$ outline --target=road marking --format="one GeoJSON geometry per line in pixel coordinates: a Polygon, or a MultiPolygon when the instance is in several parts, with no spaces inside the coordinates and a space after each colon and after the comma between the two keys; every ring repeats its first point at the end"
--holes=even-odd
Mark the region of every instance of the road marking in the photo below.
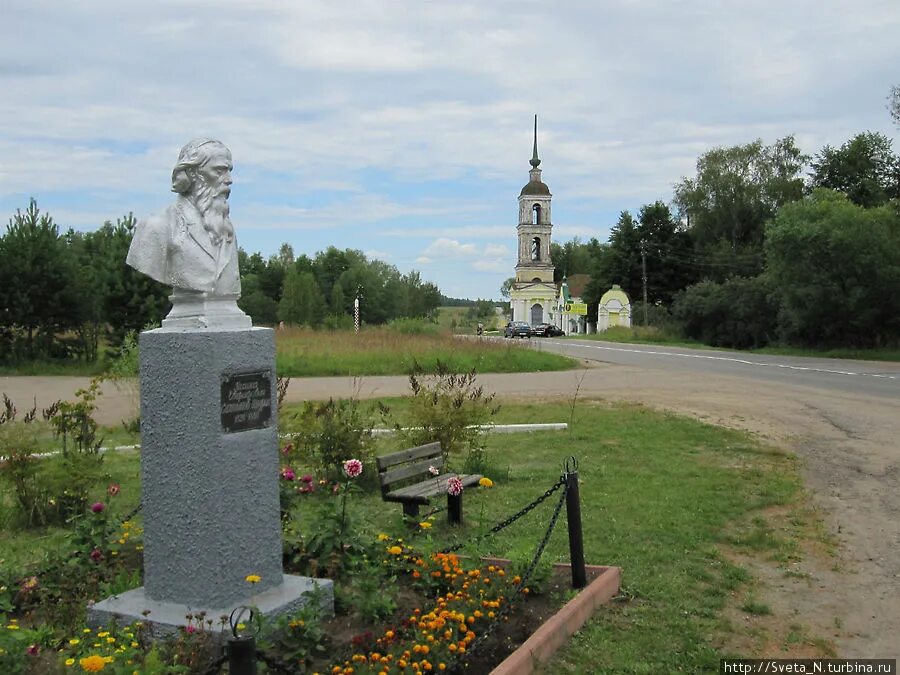
{"type": "Polygon", "coordinates": [[[900,379],[900,376],[896,375],[873,373],[866,373],[784,364],[760,362],[731,357],[697,354],[690,354],[639,349],[601,346],[597,345],[588,345],[576,343],[555,341],[551,344],[581,348],[654,355],[723,361],[732,362],[752,366],[788,369],[802,371],[818,372],[830,374],[854,376],[865,376],[895,380],[900,379]]]}

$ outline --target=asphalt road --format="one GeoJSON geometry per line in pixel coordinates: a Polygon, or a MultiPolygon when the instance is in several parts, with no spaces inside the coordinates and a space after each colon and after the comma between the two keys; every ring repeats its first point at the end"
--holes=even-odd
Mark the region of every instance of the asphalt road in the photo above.
{"type": "Polygon", "coordinates": [[[534,348],[558,352],[575,358],[592,360],[608,364],[683,373],[691,377],[722,376],[750,379],[778,386],[806,386],[831,391],[890,398],[900,400],[900,364],[891,362],[862,361],[821,358],[742,354],[732,352],[649,345],[639,345],[582,340],[561,340],[535,339],[531,341],[534,348]]]}

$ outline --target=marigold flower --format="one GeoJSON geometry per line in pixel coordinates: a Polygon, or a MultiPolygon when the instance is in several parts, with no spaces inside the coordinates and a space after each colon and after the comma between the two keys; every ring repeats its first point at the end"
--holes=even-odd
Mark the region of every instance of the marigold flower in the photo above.
{"type": "Polygon", "coordinates": [[[362,474],[363,466],[361,461],[357,459],[349,459],[344,462],[343,467],[343,471],[348,478],[355,478],[362,474]]]}
{"type": "Polygon", "coordinates": [[[379,541],[386,541],[390,538],[387,534],[381,533],[377,536],[377,537],[379,541]]]}
{"type": "Polygon", "coordinates": [[[389,548],[388,549],[388,553],[392,554],[393,555],[400,555],[402,552],[402,548],[396,545],[389,548]]]}
{"type": "Polygon", "coordinates": [[[245,581],[249,583],[254,584],[258,583],[261,581],[261,577],[258,575],[254,574],[250,574],[245,577],[245,581]]]}
{"type": "Polygon", "coordinates": [[[482,487],[489,488],[493,487],[493,481],[490,479],[486,477],[482,477],[479,481],[479,485],[482,487]]]}
{"type": "Polygon", "coordinates": [[[103,658],[98,655],[91,655],[81,659],[78,662],[84,672],[98,672],[104,670],[106,662],[103,658]]]}
{"type": "Polygon", "coordinates": [[[432,527],[432,523],[427,521],[424,521],[419,523],[419,527],[422,529],[428,529],[432,527]]]}

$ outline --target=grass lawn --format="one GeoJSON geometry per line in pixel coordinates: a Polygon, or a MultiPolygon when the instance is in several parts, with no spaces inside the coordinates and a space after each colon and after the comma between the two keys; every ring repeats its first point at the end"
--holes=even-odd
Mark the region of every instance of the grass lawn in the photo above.
{"type": "Polygon", "coordinates": [[[578,364],[574,360],[554,354],[535,351],[524,345],[502,343],[486,340],[459,339],[444,331],[419,334],[405,334],[386,328],[366,328],[358,334],[351,331],[320,331],[298,328],[277,331],[277,369],[280,376],[392,375],[408,373],[415,362],[431,373],[439,359],[457,372],[466,372],[475,369],[480,373],[498,373],[562,370],[573,368],[578,364]]]}
{"type": "MultiPolygon", "coordinates": [[[[734,562],[740,556],[757,558],[778,567],[802,557],[802,543],[817,537],[794,459],[743,434],[635,406],[611,405],[603,401],[581,400],[576,403],[504,404],[495,422],[573,422],[569,431],[489,436],[488,447],[494,488],[467,490],[464,502],[465,524],[455,529],[446,525],[443,512],[435,516],[434,527],[418,537],[430,537],[436,545],[474,541],[483,531],[539,496],[558,479],[566,456],[578,458],[587,563],[617,565],[624,570],[621,596],[600,611],[545,669],[547,673],[605,673],[718,672],[718,658],[731,655],[728,645],[747,629],[728,620],[728,611],[758,616],[772,611],[759,599],[758,584],[748,569],[734,562]]],[[[66,533],[56,528],[24,533],[11,525],[8,490],[4,492],[0,519],[0,568],[23,573],[60,545],[66,533]]],[[[555,496],[510,527],[474,546],[476,552],[523,560],[530,557],[550,518],[555,496]]],[[[381,531],[405,537],[400,504],[385,504],[374,491],[354,496],[350,503],[352,520],[373,537],[381,531]]],[[[139,502],[139,454],[113,452],[104,460],[111,481],[121,483],[122,491],[110,507],[120,515],[139,502]]],[[[567,561],[566,524],[559,522],[544,553],[544,561],[567,561]]],[[[805,649],[828,655],[828,644],[806,637],[805,649]]],[[[379,440],[380,452],[399,450],[398,441],[388,438],[379,440]]],[[[760,645],[781,636],[759,634],[760,645]]],[[[304,512],[299,513],[302,532],[304,512]]]]}

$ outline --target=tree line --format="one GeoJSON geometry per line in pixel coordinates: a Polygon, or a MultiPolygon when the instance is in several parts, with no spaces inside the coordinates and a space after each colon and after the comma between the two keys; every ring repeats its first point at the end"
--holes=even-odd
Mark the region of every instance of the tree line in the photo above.
{"type": "MultiPolygon", "coordinates": [[[[104,224],[94,232],[61,231],[50,214],[41,211],[33,198],[25,210],[16,210],[0,240],[0,363],[12,364],[35,360],[96,360],[103,345],[117,350],[127,333],[161,321],[169,309],[170,288],[137,272],[124,263],[137,224],[132,214],[104,224]]],[[[397,318],[434,316],[442,295],[434,284],[422,281],[418,272],[402,274],[393,266],[377,260],[368,260],[361,251],[331,247],[312,258],[302,255],[295,259],[289,244],[283,244],[278,254],[265,259],[261,254],[239,251],[243,290],[239,304],[258,325],[290,324],[338,328],[353,326],[354,299],[360,297],[360,320],[368,324],[381,324],[397,318]]]]}
{"type": "Polygon", "coordinates": [[[803,154],[790,135],[766,146],[761,140],[742,145],[712,149],[698,158],[695,175],[676,182],[670,205],[660,201],[642,206],[635,215],[623,210],[605,242],[573,240],[553,247],[552,256],[559,277],[580,272],[592,275],[585,298],[594,314],[601,295],[613,284],[619,284],[633,300],[632,323],[643,323],[645,287],[650,322],[676,328],[684,335],[716,346],[755,347],[776,343],[813,347],[875,347],[900,345],[900,157],[893,152],[891,140],[881,133],[863,132],[837,148],[825,145],[813,158],[803,154]]]}

